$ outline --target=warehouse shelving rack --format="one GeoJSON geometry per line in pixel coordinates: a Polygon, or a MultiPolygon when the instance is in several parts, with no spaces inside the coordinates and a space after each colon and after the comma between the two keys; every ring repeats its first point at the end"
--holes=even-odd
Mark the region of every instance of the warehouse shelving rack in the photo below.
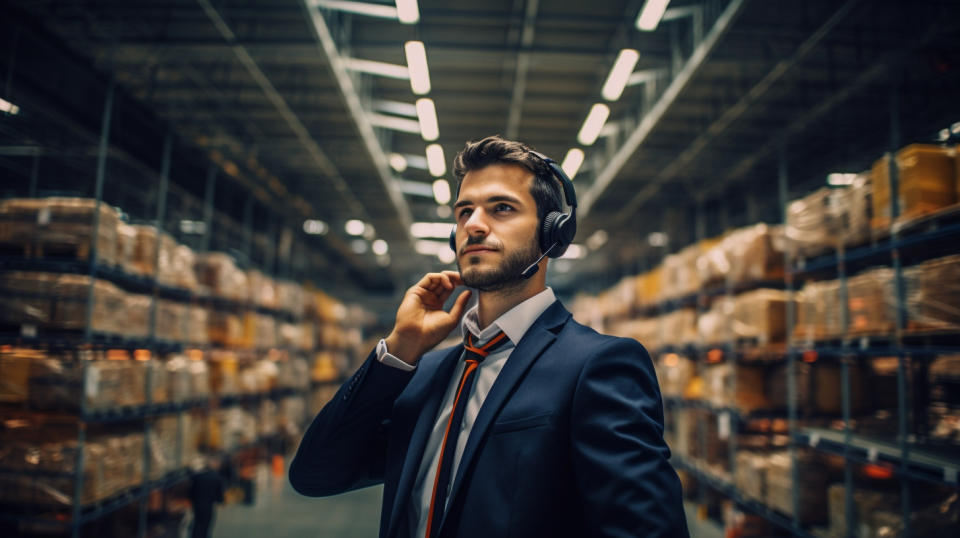
{"type": "MultiPolygon", "coordinates": [[[[76,459],[73,472],[32,472],[17,470],[0,470],[1,475],[54,476],[73,480],[72,501],[65,507],[0,505],[0,520],[43,525],[67,531],[74,537],[81,536],[84,526],[132,504],[139,503],[137,536],[145,536],[147,527],[147,500],[152,492],[164,491],[190,478],[193,473],[187,468],[176,469],[159,478],[151,479],[150,462],[151,419],[174,414],[177,418],[177,451],[183,446],[185,413],[238,406],[256,405],[266,400],[278,401],[289,396],[302,396],[306,401],[314,391],[336,384],[341,380],[311,381],[303,388],[282,387],[264,393],[220,395],[174,402],[152,402],[151,369],[147,369],[145,383],[146,402],[142,405],[102,409],[88,409],[84,397],[78,403],[79,409],[62,417],[76,423],[76,459]],[[141,424],[144,435],[142,480],[140,484],[91,503],[82,503],[84,466],[88,427],[107,424],[141,424]],[[69,511],[69,518],[49,518],[50,511],[69,511]]],[[[303,319],[290,311],[210,296],[200,296],[191,291],[160,283],[155,276],[136,275],[100,262],[97,253],[99,218],[107,175],[107,161],[112,156],[121,155],[146,174],[156,171],[111,144],[111,128],[115,105],[115,85],[111,82],[107,89],[97,151],[91,245],[87,260],[48,258],[0,257],[0,271],[40,271],[90,276],[83,329],[74,331],[49,331],[33,326],[21,326],[17,332],[0,334],[0,343],[13,345],[73,351],[117,349],[145,350],[154,358],[191,349],[212,349],[216,346],[162,340],[156,336],[158,299],[167,299],[186,304],[201,303],[218,310],[256,312],[283,321],[297,322],[303,319]],[[132,338],[92,330],[95,279],[107,280],[126,290],[150,296],[149,334],[144,338],[132,338]]],[[[153,266],[158,267],[161,245],[160,236],[167,222],[167,202],[171,192],[170,176],[174,137],[167,133],[163,145],[155,214],[150,223],[157,232],[153,266]]],[[[240,228],[243,255],[248,263],[252,261],[253,239],[252,196],[245,207],[243,226],[223,226],[228,233],[240,228]]],[[[277,278],[292,277],[291,251],[284,260],[277,245],[269,244],[263,262],[277,278]]],[[[218,167],[211,162],[204,191],[203,216],[204,229],[209,232],[214,218],[213,200],[218,167]]],[[[225,455],[236,454],[267,444],[272,438],[268,436],[235,448],[225,455]]],[[[38,195],[38,174],[34,165],[29,187],[30,196],[38,195]]],[[[86,360],[81,360],[81,386],[86,386],[89,373],[86,360]]],[[[207,252],[211,246],[211,233],[205,233],[199,247],[207,252]]],[[[290,353],[303,353],[309,350],[283,348],[290,353]]],[[[302,416],[301,423],[310,417],[302,416]]]]}
{"type": "MultiPolygon", "coordinates": [[[[707,401],[668,396],[664,400],[666,410],[689,409],[705,411],[728,431],[729,471],[718,472],[701,461],[674,454],[674,465],[696,477],[700,488],[695,496],[705,501],[706,488],[720,493],[741,509],[760,516],[794,536],[811,536],[814,531],[801,524],[798,461],[798,451],[809,449],[843,458],[844,508],[848,529],[856,529],[855,465],[875,465],[891,470],[899,477],[900,515],[904,536],[912,535],[912,484],[916,482],[957,489],[960,461],[955,447],[928,446],[916,440],[916,427],[910,420],[927,412],[909,396],[917,379],[925,377],[929,360],[940,354],[960,354],[960,333],[953,330],[908,330],[903,266],[959,252],[957,246],[960,235],[960,204],[926,216],[902,221],[897,196],[891,196],[891,226],[868,242],[848,248],[841,244],[834,251],[811,259],[791,258],[788,248],[784,256],[785,274],[784,280],[708,286],[693,293],[633,310],[634,317],[657,317],[683,307],[696,307],[701,314],[710,300],[765,287],[785,290],[788,295],[786,318],[787,338],[786,345],[756,349],[731,341],[721,345],[694,344],[661,346],[656,354],[674,353],[695,358],[700,368],[714,362],[787,365],[787,408],[783,411],[746,412],[733,405],[716,405],[707,401]],[[789,516],[741,493],[735,484],[737,435],[742,420],[760,417],[785,417],[788,425],[788,449],[791,459],[793,516],[789,516]],[[892,440],[856,433],[852,425],[851,367],[863,357],[897,357],[897,433],[892,440]],[[893,268],[896,304],[896,328],[889,333],[858,334],[850,332],[846,282],[853,273],[880,265],[893,268]],[[801,362],[815,363],[819,358],[839,362],[841,374],[842,430],[802,425],[798,399],[798,367],[801,362]],[[797,314],[793,298],[804,280],[834,278],[840,282],[843,336],[804,342],[794,336],[797,314]]],[[[890,136],[886,155],[889,166],[890,193],[898,193],[898,172],[893,155],[901,147],[898,90],[893,84],[889,96],[890,136]]],[[[787,140],[781,141],[777,157],[778,192],[784,222],[790,198],[787,140]]],[[[697,204],[694,238],[696,243],[706,238],[702,203],[697,204]]],[[[701,455],[705,455],[705,427],[703,418],[696,419],[701,455]]]]}

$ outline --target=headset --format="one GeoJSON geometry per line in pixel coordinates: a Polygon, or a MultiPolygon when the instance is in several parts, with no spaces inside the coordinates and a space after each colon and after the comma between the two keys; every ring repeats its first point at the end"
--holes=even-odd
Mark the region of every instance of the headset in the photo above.
{"type": "MultiPolygon", "coordinates": [[[[556,162],[548,157],[530,149],[529,152],[539,158],[548,166],[555,178],[560,181],[566,205],[570,208],[570,212],[551,211],[544,218],[540,225],[539,245],[542,255],[521,273],[521,278],[526,279],[534,275],[539,269],[539,263],[544,257],[557,258],[563,255],[573,240],[577,231],[576,212],[577,202],[573,183],[556,162]]],[[[452,250],[457,251],[456,236],[456,225],[450,232],[449,245],[452,250]]]]}

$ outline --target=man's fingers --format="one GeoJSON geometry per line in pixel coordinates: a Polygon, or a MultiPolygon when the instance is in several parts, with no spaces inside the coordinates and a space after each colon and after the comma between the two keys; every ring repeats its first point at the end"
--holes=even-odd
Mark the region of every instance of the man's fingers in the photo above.
{"type": "Polygon", "coordinates": [[[457,321],[461,319],[465,311],[471,295],[471,290],[464,290],[457,298],[450,311],[450,315],[457,321]]]}
{"type": "Polygon", "coordinates": [[[453,271],[443,271],[443,274],[448,278],[451,283],[453,287],[461,286],[464,285],[459,272],[453,271]]]}

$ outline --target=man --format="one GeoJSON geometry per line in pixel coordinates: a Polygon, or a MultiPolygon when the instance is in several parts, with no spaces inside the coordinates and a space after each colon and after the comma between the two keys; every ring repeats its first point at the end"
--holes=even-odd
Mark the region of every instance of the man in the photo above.
{"type": "Polygon", "coordinates": [[[578,324],[545,285],[546,254],[557,256],[572,240],[575,213],[562,213],[562,186],[569,205],[576,205],[571,183],[544,158],[519,143],[491,137],[467,145],[454,161],[459,193],[455,205],[456,231],[452,238],[460,272],[429,273],[407,291],[399,307],[394,328],[311,424],[290,467],[290,482],[302,495],[330,495],[384,482],[380,534],[382,538],[490,537],[687,536],[679,480],[668,462],[669,452],[662,438],[662,402],[649,355],[637,341],[606,336],[578,324]],[[463,318],[464,345],[430,352],[463,318]],[[460,293],[448,313],[442,306],[460,284],[478,290],[477,305],[464,315],[471,291],[460,293]],[[572,222],[558,233],[557,223],[572,222]]]}

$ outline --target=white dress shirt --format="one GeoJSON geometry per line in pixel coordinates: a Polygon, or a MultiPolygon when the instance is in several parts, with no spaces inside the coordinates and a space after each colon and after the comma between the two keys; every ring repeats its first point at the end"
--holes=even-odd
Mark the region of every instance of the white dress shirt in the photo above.
{"type": "MultiPolygon", "coordinates": [[[[465,314],[462,325],[464,339],[468,331],[475,335],[477,347],[481,346],[502,330],[510,340],[488,356],[479,364],[474,385],[470,394],[456,446],[451,474],[451,483],[445,486],[450,488],[456,476],[458,466],[477,415],[485,399],[514,348],[537,318],[557,299],[550,287],[512,308],[481,331],[479,325],[478,306],[474,306],[465,314]]],[[[433,486],[445,430],[452,410],[455,393],[465,366],[465,361],[460,360],[450,381],[425,449],[412,491],[409,513],[413,538],[425,537],[433,486]]]]}

